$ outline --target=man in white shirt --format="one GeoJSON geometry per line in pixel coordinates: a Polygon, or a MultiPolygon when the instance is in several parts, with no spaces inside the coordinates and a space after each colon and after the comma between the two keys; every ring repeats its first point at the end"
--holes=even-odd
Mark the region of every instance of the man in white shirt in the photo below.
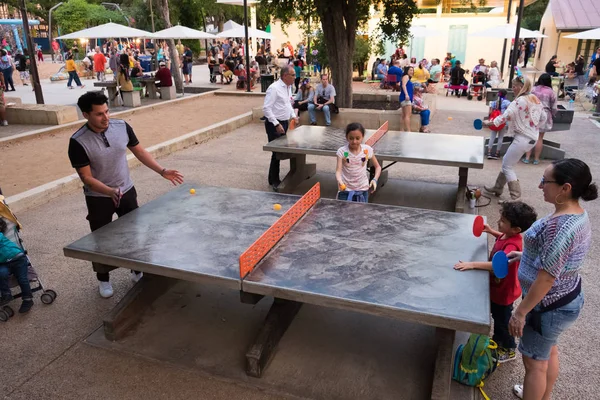
{"type": "MultiPolygon", "coordinates": [[[[280,79],[269,86],[266,93],[263,107],[263,111],[265,118],[265,127],[269,142],[274,140],[287,133],[289,119],[294,118],[297,124],[299,122],[292,105],[293,103],[292,86],[295,80],[295,72],[293,66],[286,66],[281,69],[280,79]]],[[[281,183],[279,175],[280,169],[280,160],[277,159],[275,153],[273,153],[271,159],[268,178],[268,182],[276,192],[280,183],[281,183]]]]}

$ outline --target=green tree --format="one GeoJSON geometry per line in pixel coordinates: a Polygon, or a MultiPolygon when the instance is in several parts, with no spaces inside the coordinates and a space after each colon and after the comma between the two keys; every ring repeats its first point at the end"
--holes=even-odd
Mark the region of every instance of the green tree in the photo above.
{"type": "Polygon", "coordinates": [[[537,0],[537,1],[525,7],[523,11],[523,15],[522,26],[527,29],[534,30],[539,30],[541,22],[542,17],[548,5],[549,0],[537,0]]]}
{"type": "Polygon", "coordinates": [[[352,86],[353,58],[356,42],[356,30],[368,20],[371,7],[381,13],[379,28],[385,38],[395,41],[404,41],[408,38],[410,23],[414,15],[418,13],[418,8],[414,0],[383,0],[379,1],[369,0],[261,0],[261,4],[273,17],[281,20],[284,25],[294,20],[305,20],[309,17],[318,17],[321,23],[326,52],[332,73],[332,80],[336,88],[336,103],[341,107],[352,107],[352,86]]]}
{"type": "Polygon", "coordinates": [[[372,41],[367,38],[363,36],[357,35],[355,41],[355,50],[353,56],[353,67],[357,69],[359,76],[363,76],[365,69],[365,65],[369,59],[369,58],[372,53],[372,41]]]}
{"type": "Polygon", "coordinates": [[[53,14],[53,18],[60,27],[62,34],[66,34],[91,27],[110,22],[125,24],[123,16],[118,12],[107,9],[101,5],[88,3],[84,0],[69,0],[56,10],[53,14]]]}

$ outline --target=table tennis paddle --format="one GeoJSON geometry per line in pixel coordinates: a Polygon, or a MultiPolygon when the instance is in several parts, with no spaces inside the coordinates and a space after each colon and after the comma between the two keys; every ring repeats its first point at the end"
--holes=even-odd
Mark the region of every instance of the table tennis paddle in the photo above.
{"type": "Polygon", "coordinates": [[[497,251],[492,258],[492,268],[495,276],[501,279],[506,277],[508,273],[508,264],[509,264],[507,256],[503,251],[497,251]]]}
{"type": "Polygon", "coordinates": [[[289,130],[293,130],[296,129],[297,125],[296,121],[293,117],[293,120],[292,118],[289,124],[289,130]]]}
{"type": "Polygon", "coordinates": [[[475,129],[477,130],[481,130],[483,127],[483,121],[480,119],[475,119],[473,124],[475,129]]]}
{"type": "Polygon", "coordinates": [[[477,216],[476,216],[474,221],[473,224],[473,232],[474,236],[479,237],[482,235],[484,228],[484,221],[483,216],[479,215],[477,216]]]}

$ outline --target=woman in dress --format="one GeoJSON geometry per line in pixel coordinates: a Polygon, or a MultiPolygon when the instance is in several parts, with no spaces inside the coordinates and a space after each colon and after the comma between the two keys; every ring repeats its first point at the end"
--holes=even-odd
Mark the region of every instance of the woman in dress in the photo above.
{"type": "Polygon", "coordinates": [[[502,160],[502,168],[493,187],[484,186],[485,190],[498,196],[502,194],[507,181],[511,199],[515,200],[521,197],[521,187],[514,168],[525,152],[529,151],[534,147],[539,135],[539,126],[544,124],[546,120],[546,114],[539,99],[530,92],[532,85],[529,79],[519,75],[513,81],[513,88],[516,98],[509,106],[504,113],[491,120],[484,122],[488,126],[492,124],[499,126],[506,123],[508,127],[507,135],[512,133],[514,138],[502,160]]]}
{"type": "MultiPolygon", "coordinates": [[[[544,124],[540,125],[539,130],[539,136],[534,149],[534,157],[533,164],[535,165],[539,164],[539,160],[543,147],[543,142],[544,134],[552,129],[553,125],[553,117],[557,112],[557,98],[552,86],[551,75],[544,73],[539,78],[531,93],[539,99],[544,108],[544,112],[546,113],[546,120],[544,124]]],[[[527,164],[530,162],[531,151],[528,151],[522,161],[527,164]]]]}
{"type": "Polygon", "coordinates": [[[525,372],[523,385],[515,385],[513,389],[516,396],[523,399],[550,399],[559,371],[559,363],[557,343],[560,337],[577,319],[584,304],[584,298],[580,273],[591,244],[591,226],[588,214],[580,204],[580,200],[591,201],[599,196],[589,168],[583,161],[576,159],[564,159],[552,163],[544,172],[539,187],[543,191],[544,201],[555,207],[553,213],[535,222],[523,235],[523,252],[510,252],[509,258],[520,259],[518,275],[524,298],[513,312],[509,322],[509,334],[520,338],[518,349],[522,353],[525,372]]]}
{"type": "Polygon", "coordinates": [[[401,86],[399,99],[402,111],[402,125],[405,132],[410,132],[410,119],[412,112],[413,90],[413,84],[411,81],[414,73],[414,69],[411,65],[404,68],[404,73],[401,80],[401,86]]]}
{"type": "Polygon", "coordinates": [[[490,87],[498,87],[502,80],[501,79],[500,72],[496,61],[492,61],[490,65],[490,68],[488,72],[488,76],[489,78],[487,84],[490,87]]]}

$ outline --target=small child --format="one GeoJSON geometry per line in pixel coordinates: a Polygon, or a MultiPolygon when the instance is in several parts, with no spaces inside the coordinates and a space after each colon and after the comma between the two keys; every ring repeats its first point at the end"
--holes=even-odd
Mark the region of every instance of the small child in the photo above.
{"type": "MultiPolygon", "coordinates": [[[[494,320],[494,330],[493,339],[498,345],[498,362],[502,363],[516,358],[515,352],[516,346],[514,337],[509,334],[508,327],[513,308],[514,301],[521,296],[521,289],[518,279],[518,273],[519,261],[509,263],[508,275],[501,279],[494,277],[491,261],[485,262],[464,262],[460,261],[453,267],[457,270],[463,271],[473,269],[487,270],[491,272],[490,283],[491,312],[494,320]]],[[[484,225],[484,231],[492,235],[496,238],[489,260],[499,251],[503,251],[507,254],[513,251],[522,251],[523,241],[521,233],[527,230],[537,220],[537,215],[534,209],[523,202],[516,201],[503,203],[500,213],[500,219],[498,223],[498,231],[493,230],[488,224],[484,225]]]]}
{"type": "Polygon", "coordinates": [[[339,191],[337,197],[338,200],[343,200],[368,203],[369,188],[372,194],[377,189],[377,181],[381,173],[381,167],[377,160],[371,147],[362,143],[365,133],[364,127],[359,123],[351,123],[346,128],[346,138],[349,143],[337,150],[337,158],[336,178],[338,183],[339,191]],[[368,181],[367,166],[370,159],[375,169],[375,175],[371,182],[368,181]]]}
{"type": "Polygon", "coordinates": [[[430,110],[428,109],[428,105],[424,103],[422,96],[424,89],[421,85],[420,87],[415,87],[413,98],[413,109],[412,107],[413,114],[420,114],[421,120],[421,127],[419,132],[428,133],[432,132],[428,129],[430,118],[430,110]]]}
{"type": "Polygon", "coordinates": [[[5,236],[8,224],[0,217],[0,306],[8,303],[12,300],[12,296],[8,281],[10,273],[14,274],[21,289],[22,297],[22,303],[18,313],[26,313],[33,307],[33,300],[32,293],[28,278],[28,260],[23,251],[20,247],[5,236]]]}
{"type": "MultiPolygon", "coordinates": [[[[504,134],[508,129],[506,125],[498,131],[490,128],[491,133],[488,145],[488,150],[487,159],[498,159],[500,156],[500,150],[502,146],[504,134]],[[496,152],[492,154],[492,149],[497,136],[498,141],[496,147],[496,152]]],[[[511,102],[506,99],[507,95],[507,91],[504,88],[498,91],[498,100],[490,102],[489,115],[489,120],[491,121],[499,115],[504,114],[511,102]]]]}

